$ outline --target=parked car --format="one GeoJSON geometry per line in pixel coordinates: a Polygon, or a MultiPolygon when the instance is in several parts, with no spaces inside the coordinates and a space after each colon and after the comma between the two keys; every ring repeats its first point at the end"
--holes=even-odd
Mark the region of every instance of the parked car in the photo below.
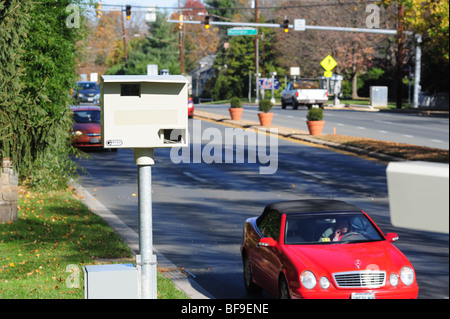
{"type": "Polygon", "coordinates": [[[73,113],[74,122],[73,127],[73,138],[72,145],[76,147],[82,148],[103,147],[101,139],[101,111],[100,107],[96,106],[78,106],[74,107],[70,107],[73,113]]]}
{"type": "Polygon", "coordinates": [[[194,114],[194,105],[192,97],[189,97],[188,100],[188,116],[189,118],[193,118],[194,114]]]}
{"type": "Polygon", "coordinates": [[[417,298],[418,288],[413,267],[407,258],[391,243],[399,239],[396,233],[384,234],[364,211],[348,203],[332,200],[299,200],[280,202],[268,205],[260,216],[247,219],[244,228],[241,250],[243,262],[245,288],[251,293],[263,289],[280,298],[351,298],[355,299],[408,298],[417,298]]]}
{"type": "Polygon", "coordinates": [[[87,81],[80,81],[76,83],[76,87],[74,92],[74,96],[77,101],[83,103],[92,103],[99,104],[99,102],[101,94],[99,85],[95,82],[87,81]]]}

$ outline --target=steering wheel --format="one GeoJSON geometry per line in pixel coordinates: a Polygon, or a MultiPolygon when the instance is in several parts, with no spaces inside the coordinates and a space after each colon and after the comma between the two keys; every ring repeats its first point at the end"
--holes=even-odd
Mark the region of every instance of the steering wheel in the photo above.
{"type": "Polygon", "coordinates": [[[346,241],[344,240],[350,241],[354,241],[368,239],[365,236],[357,232],[349,232],[342,237],[340,241],[346,241]]]}

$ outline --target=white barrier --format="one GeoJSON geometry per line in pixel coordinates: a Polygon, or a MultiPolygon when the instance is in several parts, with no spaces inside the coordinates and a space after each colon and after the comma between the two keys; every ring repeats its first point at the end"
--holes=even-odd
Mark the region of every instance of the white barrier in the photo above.
{"type": "Polygon", "coordinates": [[[449,234],[449,164],[434,163],[426,162],[394,162],[389,164],[386,171],[390,206],[391,221],[394,226],[426,231],[445,233],[449,234]]]}

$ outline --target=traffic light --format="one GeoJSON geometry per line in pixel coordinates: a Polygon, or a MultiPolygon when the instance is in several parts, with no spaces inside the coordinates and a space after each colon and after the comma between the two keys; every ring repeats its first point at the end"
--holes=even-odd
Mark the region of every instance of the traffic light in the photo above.
{"type": "Polygon", "coordinates": [[[205,16],[205,22],[204,20],[205,28],[205,29],[209,29],[210,27],[210,23],[209,19],[210,21],[210,16],[205,16]]]}
{"type": "Polygon", "coordinates": [[[131,12],[131,5],[126,5],[126,19],[129,20],[130,20],[131,12]]]}
{"type": "Polygon", "coordinates": [[[289,32],[289,20],[285,18],[283,22],[282,28],[284,28],[284,32],[287,33],[289,32]]]}
{"type": "Polygon", "coordinates": [[[95,4],[96,10],[96,17],[100,19],[102,14],[101,7],[101,3],[99,2],[95,4]]]}

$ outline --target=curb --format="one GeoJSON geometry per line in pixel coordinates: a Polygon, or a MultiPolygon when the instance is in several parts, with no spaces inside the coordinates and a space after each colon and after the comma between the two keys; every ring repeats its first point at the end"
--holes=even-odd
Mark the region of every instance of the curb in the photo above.
{"type": "MultiPolygon", "coordinates": [[[[278,135],[288,139],[306,142],[344,151],[345,151],[359,155],[363,155],[383,161],[406,161],[400,158],[359,148],[321,140],[310,137],[308,133],[303,131],[290,128],[271,126],[271,128],[278,128],[278,135]],[[309,136],[303,136],[307,134],[309,136]]],[[[203,111],[196,111],[194,117],[194,118],[208,120],[216,122],[216,123],[245,128],[251,128],[256,129],[261,127],[258,122],[244,121],[238,121],[232,120],[225,116],[203,111]]]]}
{"type": "MultiPolygon", "coordinates": [[[[139,235],[119,218],[115,215],[81,186],[72,180],[71,184],[75,189],[77,195],[80,196],[82,202],[94,213],[99,216],[120,236],[133,252],[135,256],[139,251],[139,235]]],[[[178,268],[163,255],[153,246],[153,250],[157,257],[158,266],[168,269],[176,269],[178,273],[174,275],[172,270],[171,272],[172,276],[170,279],[178,289],[182,291],[191,299],[214,299],[214,297],[210,294],[191,278],[183,274],[182,270],[178,268]]]]}

